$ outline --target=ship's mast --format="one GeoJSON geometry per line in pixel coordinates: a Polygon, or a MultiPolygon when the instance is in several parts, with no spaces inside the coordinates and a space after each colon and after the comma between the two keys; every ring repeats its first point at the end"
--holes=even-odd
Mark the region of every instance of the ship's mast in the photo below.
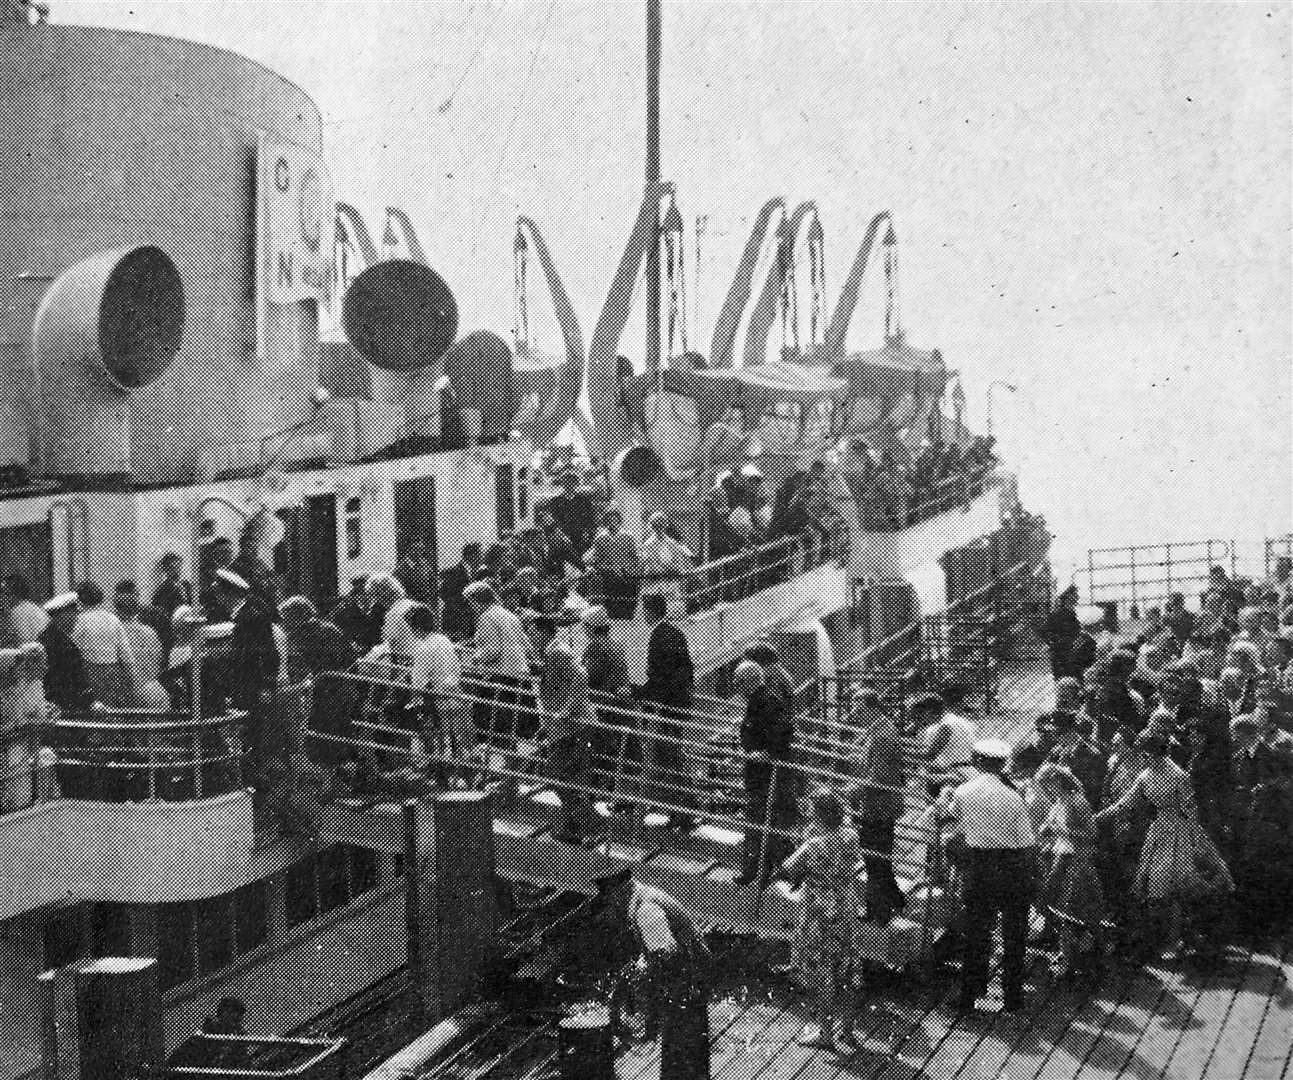
{"type": "Polygon", "coordinates": [[[659,372],[661,364],[661,348],[660,217],[658,187],[661,173],[660,150],[660,84],[662,41],[661,0],[646,0],[647,94],[645,186],[651,217],[645,261],[646,289],[646,314],[645,365],[648,373],[659,372]]]}

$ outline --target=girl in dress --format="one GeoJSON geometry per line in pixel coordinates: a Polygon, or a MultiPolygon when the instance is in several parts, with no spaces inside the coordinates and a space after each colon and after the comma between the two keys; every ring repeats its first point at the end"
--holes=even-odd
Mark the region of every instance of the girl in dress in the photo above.
{"type": "Polygon", "coordinates": [[[1095,827],[1093,813],[1079,781],[1067,767],[1048,763],[1042,766],[1035,779],[1037,784],[1052,800],[1051,808],[1038,833],[1048,844],[1050,856],[1041,892],[1045,906],[1058,915],[1061,957],[1056,969],[1057,978],[1072,976],[1079,955],[1099,954],[1096,931],[1104,917],[1104,896],[1095,866],[1095,827]]]}
{"type": "Polygon", "coordinates": [[[783,863],[783,874],[802,891],[800,918],[794,941],[794,955],[811,996],[814,1021],[805,1027],[799,1039],[801,1045],[833,1050],[834,1021],[839,1020],[839,1040],[854,1048],[859,1045],[853,1028],[855,1008],[851,986],[860,895],[856,883],[861,852],[856,832],[846,821],[844,803],[831,790],[820,790],[810,796],[811,820],[804,843],[783,863]]]}
{"type": "Polygon", "coordinates": [[[1152,725],[1137,738],[1136,749],[1145,755],[1146,765],[1121,799],[1094,816],[1099,821],[1129,812],[1141,801],[1149,805],[1155,813],[1146,834],[1132,888],[1133,897],[1145,905],[1146,917],[1140,948],[1149,958],[1159,954],[1163,927],[1175,905],[1187,917],[1196,916],[1234,888],[1233,879],[1215,844],[1200,825],[1194,800],[1193,787],[1189,775],[1168,756],[1169,743],[1165,735],[1152,725]]]}

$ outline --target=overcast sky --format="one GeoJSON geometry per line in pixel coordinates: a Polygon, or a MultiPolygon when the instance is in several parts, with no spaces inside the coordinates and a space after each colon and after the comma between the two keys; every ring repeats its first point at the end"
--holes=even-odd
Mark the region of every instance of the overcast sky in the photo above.
{"type": "MultiPolygon", "coordinates": [[[[982,423],[987,386],[995,378],[1018,383],[1019,393],[994,392],[994,417],[1008,457],[1022,469],[1025,494],[1070,548],[1107,538],[1154,540],[1288,531],[1293,516],[1290,441],[1290,8],[1288,4],[665,4],[664,174],[677,183],[685,219],[708,214],[695,316],[705,345],[752,217],[767,196],[817,200],[826,231],[830,304],[869,218],[880,208],[894,212],[901,244],[904,324],[913,343],[938,348],[964,376],[972,418],[982,423]]],[[[589,337],[641,193],[643,112],[643,13],[641,4],[334,2],[55,2],[55,17],[191,37],[250,55],[306,87],[323,109],[327,151],[339,193],[364,209],[379,236],[381,206],[402,203],[460,300],[463,328],[512,329],[511,231],[518,210],[540,223],[589,337]]],[[[853,345],[873,344],[881,334],[874,276],[854,324],[853,345]]],[[[531,299],[540,344],[555,351],[560,339],[538,296],[531,299]]]]}

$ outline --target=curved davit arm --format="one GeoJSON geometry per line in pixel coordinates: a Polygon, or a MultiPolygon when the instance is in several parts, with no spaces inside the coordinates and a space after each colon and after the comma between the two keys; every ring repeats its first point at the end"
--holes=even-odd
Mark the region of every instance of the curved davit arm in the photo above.
{"type": "Polygon", "coordinates": [[[336,214],[344,219],[358,247],[365,268],[373,266],[381,261],[369,231],[363,218],[357,209],[347,203],[338,201],[336,205],[336,214]]]}
{"type": "Polygon", "coordinates": [[[654,189],[646,191],[640,210],[594,330],[588,357],[589,402],[594,428],[593,452],[606,462],[633,444],[633,431],[630,419],[620,400],[618,353],[619,342],[630,315],[634,281],[644,260],[648,243],[654,240],[651,234],[657,208],[662,197],[673,189],[671,184],[663,183],[654,189]]]}
{"type": "Polygon", "coordinates": [[[836,362],[844,359],[848,327],[858,300],[870,253],[881,225],[887,221],[891,223],[891,214],[886,210],[879,213],[871,220],[840,293],[836,306],[827,328],[823,345],[823,350],[827,359],[836,362]]]}
{"type": "Polygon", "coordinates": [[[565,360],[559,372],[556,391],[537,417],[522,433],[537,447],[545,447],[551,443],[576,413],[585,373],[585,356],[582,335],[575,312],[544,240],[537,226],[529,217],[518,218],[518,228],[524,229],[529,235],[546,280],[565,345],[565,360]]]}
{"type": "Polygon", "coordinates": [[[783,220],[778,229],[778,251],[765,279],[759,296],[751,313],[747,331],[743,363],[747,367],[754,367],[766,361],[767,340],[776,317],[778,302],[787,272],[793,273],[795,250],[803,221],[810,214],[817,220],[817,206],[812,200],[800,203],[788,220],[783,220]]]}
{"type": "Polygon", "coordinates": [[[785,200],[779,196],[771,199],[761,208],[746,244],[734,278],[728,292],[715,327],[710,353],[710,367],[715,368],[727,368],[733,366],[735,345],[740,323],[751,295],[753,278],[770,221],[776,212],[785,213],[785,200]]]}
{"type": "Polygon", "coordinates": [[[417,262],[430,266],[425,250],[409,217],[400,206],[387,207],[387,216],[397,222],[403,234],[407,248],[412,259],[417,262]]]}

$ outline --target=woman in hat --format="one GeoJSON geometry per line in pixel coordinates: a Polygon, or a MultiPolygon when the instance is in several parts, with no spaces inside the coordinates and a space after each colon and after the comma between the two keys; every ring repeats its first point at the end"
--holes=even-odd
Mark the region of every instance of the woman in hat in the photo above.
{"type": "Polygon", "coordinates": [[[1098,952],[1098,942],[1094,935],[1104,917],[1105,906],[1101,883],[1095,867],[1095,825],[1091,807],[1075,774],[1065,766],[1047,762],[1038,771],[1034,781],[1051,800],[1051,809],[1037,832],[1050,851],[1040,898],[1043,905],[1058,918],[1061,958],[1055,974],[1062,979],[1073,974],[1080,947],[1084,953],[1098,952]]]}
{"type": "Polygon", "coordinates": [[[1097,822],[1129,812],[1139,800],[1150,805],[1154,814],[1144,841],[1132,887],[1132,895],[1145,906],[1145,919],[1140,948],[1148,955],[1156,955],[1161,942],[1162,931],[1173,906],[1179,906],[1187,916],[1195,914],[1207,901],[1235,890],[1231,874],[1215,844],[1199,822],[1190,775],[1169,757],[1169,741],[1162,729],[1153,723],[1137,738],[1136,747],[1145,757],[1147,764],[1121,799],[1094,816],[1097,822]]]}

